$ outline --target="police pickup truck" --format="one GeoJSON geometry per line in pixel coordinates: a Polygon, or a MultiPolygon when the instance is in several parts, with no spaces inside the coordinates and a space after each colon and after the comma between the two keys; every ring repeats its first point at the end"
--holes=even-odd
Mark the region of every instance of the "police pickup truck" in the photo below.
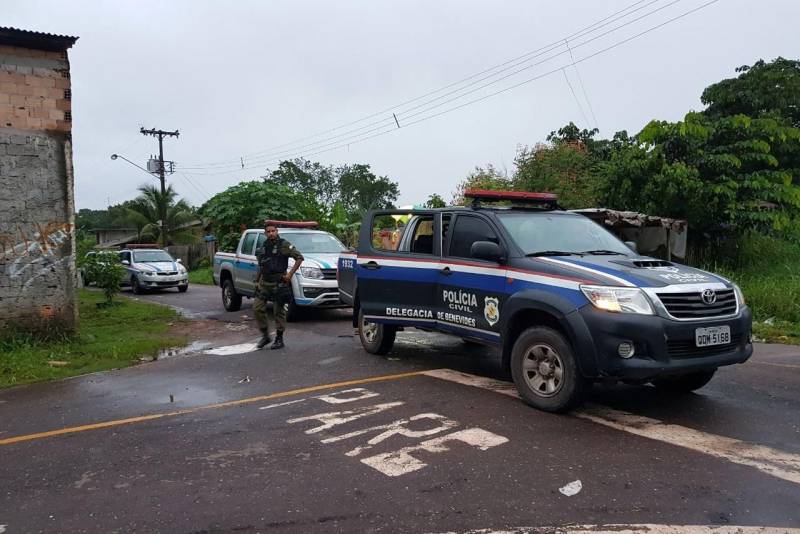
{"type": "Polygon", "coordinates": [[[464,339],[498,346],[522,399],[538,409],[555,412],[565,411],[581,403],[594,381],[611,378],[631,383],[651,383],[660,389],[675,392],[691,391],[706,385],[720,366],[745,362],[752,354],[751,334],[752,318],[740,289],[726,278],[676,263],[641,256],[589,218],[559,209],[554,194],[469,190],[465,196],[473,201],[471,206],[409,211],[371,211],[362,222],[357,252],[339,255],[339,286],[342,299],[353,306],[355,324],[365,351],[381,355],[391,350],[397,330],[408,326],[454,334],[464,339]]]}
{"type": "MultiPolygon", "coordinates": [[[[336,262],[340,253],[347,248],[331,233],[313,229],[317,223],[309,222],[280,222],[279,233],[280,237],[290,242],[302,253],[305,259],[291,282],[293,299],[288,305],[287,320],[292,321],[297,320],[302,309],[342,307],[346,305],[340,301],[336,278],[337,278],[336,262]]],[[[213,274],[214,284],[221,286],[223,307],[228,311],[239,311],[243,297],[253,298],[255,291],[255,280],[258,270],[255,252],[263,243],[266,237],[263,229],[249,229],[243,232],[235,253],[218,252],[214,257],[213,274]]],[[[289,269],[294,261],[289,258],[289,269]]]]}

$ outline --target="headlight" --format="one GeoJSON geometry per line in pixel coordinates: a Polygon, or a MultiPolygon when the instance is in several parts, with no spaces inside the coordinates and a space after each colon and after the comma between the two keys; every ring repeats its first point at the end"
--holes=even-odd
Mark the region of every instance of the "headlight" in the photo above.
{"type": "Polygon", "coordinates": [[[299,270],[301,275],[305,278],[312,279],[323,279],[324,276],[320,268],[316,267],[303,267],[301,266],[299,270]]]}
{"type": "Polygon", "coordinates": [[[739,304],[739,306],[744,306],[745,304],[745,299],[742,291],[739,286],[734,283],[733,286],[734,292],[737,300],[739,304]]]}
{"type": "Polygon", "coordinates": [[[595,307],[606,311],[628,313],[632,313],[650,315],[654,314],[653,308],[645,294],[641,289],[635,288],[614,287],[608,286],[589,286],[583,285],[579,287],[584,294],[595,307]]]}

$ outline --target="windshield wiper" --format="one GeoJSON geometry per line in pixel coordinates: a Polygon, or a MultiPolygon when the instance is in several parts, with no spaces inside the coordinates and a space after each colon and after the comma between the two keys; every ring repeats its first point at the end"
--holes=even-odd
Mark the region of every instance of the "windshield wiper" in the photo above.
{"type": "Polygon", "coordinates": [[[581,256],[584,254],[579,252],[562,251],[554,250],[546,250],[544,251],[540,251],[529,253],[524,256],[528,257],[549,256],[559,256],[576,255],[581,256]]]}
{"type": "Polygon", "coordinates": [[[599,255],[627,255],[627,254],[620,252],[612,250],[602,249],[598,249],[596,250],[583,251],[582,254],[599,255]]]}

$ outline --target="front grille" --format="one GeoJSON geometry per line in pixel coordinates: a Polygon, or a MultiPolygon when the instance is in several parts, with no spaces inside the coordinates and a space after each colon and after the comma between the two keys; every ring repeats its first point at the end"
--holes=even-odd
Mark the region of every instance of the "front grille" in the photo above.
{"type": "Polygon", "coordinates": [[[176,271],[164,271],[160,272],[157,272],[157,275],[162,276],[173,276],[178,274],[178,272],[176,271]]]}
{"type": "Polygon", "coordinates": [[[733,289],[716,290],[716,302],[710,305],[703,302],[701,292],[681,293],[657,293],[657,295],[671,316],[681,319],[700,319],[731,315],[735,313],[737,308],[736,298],[733,289]]]}
{"type": "Polygon", "coordinates": [[[321,269],[325,280],[336,280],[337,278],[337,269],[321,269]]]}
{"type": "Polygon", "coordinates": [[[667,341],[667,350],[669,358],[682,359],[709,356],[721,354],[733,350],[740,345],[743,339],[743,334],[731,335],[732,342],[727,344],[702,347],[697,347],[694,339],[684,340],[671,340],[667,341]]]}
{"type": "Polygon", "coordinates": [[[315,298],[323,294],[327,293],[331,293],[334,297],[338,298],[338,291],[334,288],[327,288],[307,287],[303,287],[303,295],[308,298],[315,298]]]}

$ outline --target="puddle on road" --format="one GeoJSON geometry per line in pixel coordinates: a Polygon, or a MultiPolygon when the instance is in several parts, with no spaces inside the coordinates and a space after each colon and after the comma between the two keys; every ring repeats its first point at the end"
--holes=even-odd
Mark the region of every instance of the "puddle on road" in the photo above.
{"type": "Polygon", "coordinates": [[[241,344],[219,347],[203,351],[204,354],[216,355],[220,355],[224,356],[229,355],[243,354],[259,350],[256,343],[245,343],[241,344]]]}
{"type": "Polygon", "coordinates": [[[192,353],[199,353],[210,347],[213,343],[205,341],[195,341],[188,345],[183,347],[173,347],[160,350],[155,359],[158,360],[166,359],[178,356],[181,356],[192,353]]]}

